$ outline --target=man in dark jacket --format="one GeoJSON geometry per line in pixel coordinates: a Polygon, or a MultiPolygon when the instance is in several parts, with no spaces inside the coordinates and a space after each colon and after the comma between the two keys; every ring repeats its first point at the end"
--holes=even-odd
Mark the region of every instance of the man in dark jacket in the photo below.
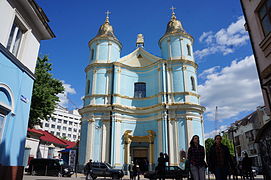
{"type": "Polygon", "coordinates": [[[221,143],[222,139],[223,138],[219,135],[215,136],[215,143],[210,149],[208,161],[209,170],[213,173],[215,174],[216,180],[227,180],[227,176],[230,168],[233,168],[233,164],[228,147],[224,145],[221,143]]]}
{"type": "Polygon", "coordinates": [[[86,176],[86,180],[90,179],[89,178],[90,175],[91,177],[92,169],[92,159],[90,159],[88,163],[85,165],[84,169],[86,176]]]}
{"type": "Polygon", "coordinates": [[[245,151],[244,156],[245,156],[242,161],[242,168],[243,174],[246,179],[254,179],[254,177],[252,171],[252,160],[249,156],[248,158],[248,155],[245,151]]]}

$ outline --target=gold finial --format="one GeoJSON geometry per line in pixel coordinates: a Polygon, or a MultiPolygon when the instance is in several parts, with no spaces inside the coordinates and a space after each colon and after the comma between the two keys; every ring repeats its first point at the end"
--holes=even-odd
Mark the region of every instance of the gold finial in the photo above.
{"type": "Polygon", "coordinates": [[[111,14],[111,12],[107,10],[105,13],[106,15],[106,21],[104,22],[109,22],[109,14],[111,14]]]}
{"type": "Polygon", "coordinates": [[[176,9],[173,5],[170,9],[172,10],[172,19],[175,19],[176,18],[174,10],[176,9]]]}

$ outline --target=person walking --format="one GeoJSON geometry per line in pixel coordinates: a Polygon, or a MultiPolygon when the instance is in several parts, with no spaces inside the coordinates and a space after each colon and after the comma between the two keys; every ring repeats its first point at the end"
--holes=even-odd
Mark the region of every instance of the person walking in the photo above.
{"type": "Polygon", "coordinates": [[[160,157],[158,159],[158,166],[156,168],[158,172],[157,171],[159,178],[159,180],[162,180],[160,179],[164,180],[165,178],[165,173],[166,163],[169,162],[169,157],[166,153],[160,152],[160,157]]]}
{"type": "Polygon", "coordinates": [[[130,176],[130,180],[134,180],[134,165],[132,160],[128,167],[129,172],[130,176]]]}
{"type": "Polygon", "coordinates": [[[228,147],[222,144],[222,138],[220,135],[216,135],[215,138],[215,142],[213,146],[212,145],[209,152],[208,165],[209,169],[213,174],[214,172],[216,180],[227,180],[227,176],[230,168],[234,168],[230,154],[228,147]]]}
{"type": "Polygon", "coordinates": [[[90,177],[92,173],[92,159],[90,159],[88,163],[85,165],[84,169],[86,176],[86,180],[88,180],[90,177]]]}
{"type": "Polygon", "coordinates": [[[254,177],[252,171],[252,159],[248,157],[247,151],[246,153],[245,151],[244,156],[245,156],[242,161],[242,170],[244,177],[244,179],[249,179],[254,180],[254,177]]]}
{"type": "Polygon", "coordinates": [[[205,180],[205,176],[206,162],[204,161],[205,157],[205,152],[204,147],[199,144],[199,137],[198,135],[194,135],[191,140],[190,142],[190,146],[188,150],[188,160],[190,164],[190,169],[193,179],[194,180],[205,180]]]}

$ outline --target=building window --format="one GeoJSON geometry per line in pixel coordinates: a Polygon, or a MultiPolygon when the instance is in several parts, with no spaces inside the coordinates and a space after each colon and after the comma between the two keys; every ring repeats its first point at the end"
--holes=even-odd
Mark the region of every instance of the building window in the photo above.
{"type": "Polygon", "coordinates": [[[73,139],[76,139],[76,135],[73,135],[73,139]]]}
{"type": "Polygon", "coordinates": [[[67,124],[67,120],[62,121],[65,123],[63,124],[67,124]]]}
{"type": "Polygon", "coordinates": [[[66,133],[62,133],[62,136],[65,137],[66,137],[66,133]]]}
{"type": "Polygon", "coordinates": [[[187,48],[188,56],[191,56],[191,49],[190,45],[187,44],[187,48]]]}
{"type": "Polygon", "coordinates": [[[47,123],[45,123],[45,127],[49,127],[49,124],[47,123]]]}
{"type": "Polygon", "coordinates": [[[68,137],[71,138],[71,134],[68,134],[68,137]]]}
{"type": "Polygon", "coordinates": [[[77,132],[77,129],[74,128],[74,132],[77,132]]]}
{"type": "Polygon", "coordinates": [[[60,132],[57,132],[56,135],[59,136],[60,136],[60,132]]]}
{"type": "Polygon", "coordinates": [[[134,84],[134,97],[137,98],[142,98],[146,97],[146,83],[142,82],[138,82],[134,84]]]}
{"type": "Polygon", "coordinates": [[[86,94],[89,94],[90,92],[89,93],[90,89],[90,80],[87,80],[87,87],[86,94]]]}
{"type": "Polygon", "coordinates": [[[5,119],[5,115],[4,115],[0,113],[0,143],[1,143],[3,131],[4,131],[5,119]]]}
{"type": "Polygon", "coordinates": [[[60,130],[61,128],[62,127],[58,125],[57,128],[58,129],[60,130]]]}
{"type": "Polygon", "coordinates": [[[271,13],[270,15],[271,11],[271,2],[270,0],[266,0],[264,4],[261,7],[258,12],[259,17],[262,28],[265,36],[266,36],[270,33],[271,29],[271,13]]]}
{"type": "Polygon", "coordinates": [[[69,122],[69,125],[73,125],[73,122],[69,122]]]}
{"type": "Polygon", "coordinates": [[[58,123],[62,123],[62,120],[60,119],[58,119],[58,123]]]}
{"type": "Polygon", "coordinates": [[[67,130],[67,127],[63,127],[63,130],[67,130]]]}
{"type": "Polygon", "coordinates": [[[7,48],[14,56],[17,56],[18,52],[20,46],[24,31],[23,30],[22,26],[21,26],[15,21],[12,27],[9,37],[8,41],[7,48]]]}
{"type": "Polygon", "coordinates": [[[68,131],[72,131],[72,128],[68,128],[68,131]]]}
{"type": "Polygon", "coordinates": [[[195,88],[195,81],[194,77],[191,76],[191,86],[193,91],[197,90],[195,88]]]}
{"type": "Polygon", "coordinates": [[[54,126],[52,123],[51,128],[55,128],[55,124],[54,126]]]}
{"type": "Polygon", "coordinates": [[[56,120],[56,118],[52,118],[52,121],[55,122],[56,120]]]}
{"type": "Polygon", "coordinates": [[[91,49],[91,60],[95,59],[94,58],[94,49],[91,49]]]}

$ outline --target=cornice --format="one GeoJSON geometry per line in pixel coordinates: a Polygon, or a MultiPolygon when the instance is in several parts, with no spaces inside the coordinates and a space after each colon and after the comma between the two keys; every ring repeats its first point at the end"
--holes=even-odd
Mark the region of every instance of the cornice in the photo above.
{"type": "MultiPolygon", "coordinates": [[[[159,64],[160,63],[165,63],[169,64],[176,63],[181,63],[185,64],[190,65],[196,69],[198,68],[198,64],[193,61],[186,59],[180,58],[182,59],[173,59],[169,60],[161,59],[157,61],[152,64],[142,67],[132,67],[119,62],[109,62],[111,63],[103,62],[99,62],[99,60],[97,60],[94,62],[90,64],[85,68],[85,72],[87,72],[93,67],[113,67],[113,65],[117,66],[118,67],[126,68],[130,70],[146,70],[151,68],[159,64]]],[[[159,69],[158,67],[157,69],[159,69]]]]}
{"type": "MultiPolygon", "coordinates": [[[[198,98],[200,98],[200,95],[192,92],[167,92],[169,93],[164,92],[160,92],[160,93],[150,96],[142,98],[137,98],[129,96],[126,96],[118,94],[113,94],[114,97],[118,97],[126,99],[135,100],[142,100],[153,99],[153,98],[168,94],[169,95],[187,95],[194,96],[198,98]]],[[[95,94],[91,95],[88,95],[83,98],[84,99],[98,97],[108,97],[112,95],[109,94],[95,94]]]]}

